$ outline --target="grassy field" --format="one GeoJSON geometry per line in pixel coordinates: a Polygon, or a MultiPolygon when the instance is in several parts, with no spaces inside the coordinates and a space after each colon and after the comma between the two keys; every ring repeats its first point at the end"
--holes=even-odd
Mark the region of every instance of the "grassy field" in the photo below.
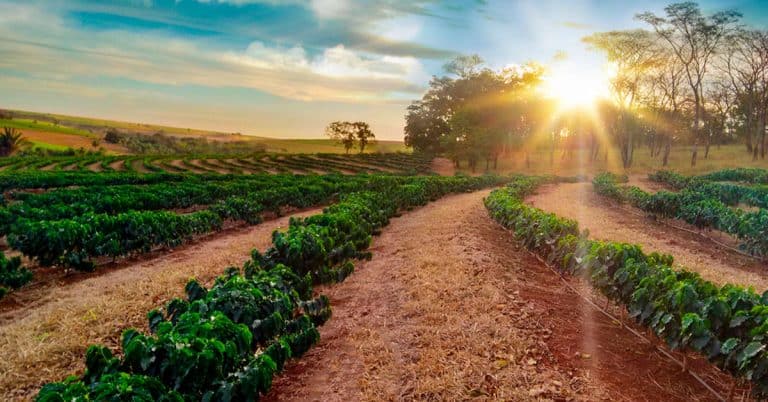
{"type": "MultiPolygon", "coordinates": [[[[524,153],[516,153],[499,159],[498,168],[489,170],[499,173],[553,174],[560,175],[592,174],[603,171],[622,172],[629,174],[645,174],[663,169],[674,170],[683,174],[695,174],[709,172],[725,168],[744,167],[768,168],[768,159],[753,161],[742,144],[734,145],[712,146],[708,159],[704,159],[703,147],[699,147],[697,166],[691,167],[690,163],[691,155],[691,146],[679,146],[672,149],[667,167],[662,167],[662,161],[660,157],[651,158],[648,147],[637,148],[635,152],[633,166],[629,169],[625,170],[622,165],[618,148],[610,149],[606,158],[605,151],[601,152],[597,161],[588,161],[588,151],[578,151],[565,155],[560,151],[556,151],[550,164],[550,153],[542,149],[530,154],[530,165],[526,164],[524,153]]],[[[475,173],[485,172],[485,161],[480,161],[475,173]]],[[[459,171],[471,173],[465,160],[461,165],[459,171]]]]}
{"type": "Polygon", "coordinates": [[[31,119],[23,119],[16,118],[12,119],[0,119],[0,127],[10,127],[15,128],[21,131],[29,130],[64,134],[82,136],[92,138],[97,138],[97,135],[88,131],[73,127],[57,124],[50,122],[31,119]]]}
{"type": "Polygon", "coordinates": [[[43,142],[31,140],[28,142],[30,143],[32,147],[48,150],[59,151],[64,151],[68,149],[69,147],[61,145],[59,145],[43,142]]]}
{"type": "MultiPolygon", "coordinates": [[[[278,139],[259,137],[257,141],[265,144],[269,151],[289,153],[345,153],[344,146],[327,139],[278,139]]],[[[409,150],[402,141],[379,141],[365,148],[367,152],[380,152],[384,153],[395,152],[404,152],[409,150]]],[[[352,149],[350,153],[357,153],[357,149],[352,149]]]]}

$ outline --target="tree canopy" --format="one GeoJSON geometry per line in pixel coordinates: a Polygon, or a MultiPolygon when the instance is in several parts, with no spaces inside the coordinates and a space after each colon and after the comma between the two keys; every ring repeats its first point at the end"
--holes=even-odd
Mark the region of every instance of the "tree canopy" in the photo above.
{"type": "Polygon", "coordinates": [[[344,146],[346,153],[356,146],[360,147],[358,152],[363,153],[367,145],[371,144],[375,139],[375,135],[367,123],[360,121],[355,122],[343,121],[336,121],[329,124],[326,128],[325,132],[327,136],[344,146]]]}

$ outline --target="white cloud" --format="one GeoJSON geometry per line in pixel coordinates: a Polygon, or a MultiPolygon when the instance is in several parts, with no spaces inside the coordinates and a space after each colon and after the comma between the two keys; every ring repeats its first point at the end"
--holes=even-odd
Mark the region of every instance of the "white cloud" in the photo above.
{"type": "Polygon", "coordinates": [[[361,54],[340,45],[326,49],[312,58],[301,46],[285,47],[270,47],[261,42],[253,42],[246,49],[239,51],[211,48],[190,40],[173,38],[160,33],[141,33],[119,30],[101,31],[97,34],[69,28],[60,18],[44,10],[14,7],[10,10],[0,2],[0,14],[5,16],[0,27],[0,36],[8,38],[0,43],[0,67],[22,72],[41,81],[65,81],[78,78],[111,77],[167,85],[195,85],[211,87],[239,87],[256,89],[285,98],[308,100],[385,102],[408,93],[420,93],[425,74],[419,61],[414,58],[361,54]],[[11,19],[4,11],[17,11],[11,19]]]}
{"type": "Polygon", "coordinates": [[[322,56],[313,63],[313,70],[320,74],[333,77],[359,77],[401,79],[410,76],[420,68],[420,63],[415,59],[411,58],[386,56],[374,58],[365,58],[339,44],[334,47],[325,49],[322,56]]]}
{"type": "Polygon", "coordinates": [[[318,18],[323,19],[334,19],[343,16],[350,8],[350,4],[348,0],[310,0],[310,7],[318,18]]]}
{"type": "Polygon", "coordinates": [[[302,47],[296,46],[289,48],[269,48],[262,42],[254,41],[245,50],[244,55],[251,64],[270,69],[281,68],[293,69],[306,67],[308,63],[306,52],[302,47]]]}

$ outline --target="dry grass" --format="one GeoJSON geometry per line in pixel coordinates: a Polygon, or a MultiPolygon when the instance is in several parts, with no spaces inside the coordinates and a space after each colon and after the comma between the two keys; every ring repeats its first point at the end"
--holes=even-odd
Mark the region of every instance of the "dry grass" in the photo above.
{"type": "Polygon", "coordinates": [[[343,283],[324,289],[334,308],[334,317],[321,328],[321,343],[300,360],[293,363],[277,381],[267,400],[282,401],[416,400],[453,401],[473,399],[490,400],[590,399],[599,395],[588,388],[573,389],[570,384],[585,384],[585,379],[574,380],[571,375],[550,364],[552,358],[543,342],[543,329],[532,319],[533,312],[514,290],[509,264],[517,264],[486,244],[476,231],[493,230],[480,201],[487,191],[446,197],[429,206],[396,219],[373,241],[373,260],[358,264],[355,273],[343,283]]]}
{"type": "MultiPolygon", "coordinates": [[[[669,166],[663,167],[661,157],[651,157],[648,147],[640,147],[635,150],[633,167],[625,171],[622,166],[618,148],[610,149],[606,160],[604,150],[600,154],[598,160],[590,162],[588,158],[588,150],[577,150],[565,156],[561,150],[556,151],[551,164],[549,151],[543,150],[532,152],[530,156],[530,166],[526,166],[524,154],[518,153],[503,157],[499,161],[499,166],[495,171],[502,173],[553,174],[570,176],[580,174],[586,175],[604,171],[620,172],[643,175],[663,169],[675,170],[684,174],[700,174],[726,168],[743,167],[755,167],[768,169],[768,159],[764,160],[753,161],[743,145],[727,145],[719,148],[712,146],[708,160],[703,158],[703,147],[699,147],[698,161],[695,167],[690,166],[691,146],[680,146],[672,148],[669,160],[669,166]]],[[[484,171],[485,164],[481,161],[478,165],[477,173],[484,171]]],[[[459,169],[463,171],[469,171],[464,161],[459,169]]]]}
{"type": "MultiPolygon", "coordinates": [[[[102,343],[116,350],[121,332],[128,327],[146,328],[145,313],[170,299],[182,295],[185,283],[192,277],[208,282],[229,266],[240,266],[248,257],[253,248],[264,249],[270,245],[272,231],[288,224],[289,218],[285,217],[213,238],[208,241],[188,246],[173,252],[67,286],[51,287],[44,300],[30,308],[21,308],[14,311],[14,316],[0,324],[0,395],[0,400],[28,399],[34,395],[39,387],[46,382],[63,380],[66,376],[81,372],[84,367],[84,352],[89,344],[102,343]]],[[[318,209],[297,214],[302,216],[318,213],[318,209]]]]}

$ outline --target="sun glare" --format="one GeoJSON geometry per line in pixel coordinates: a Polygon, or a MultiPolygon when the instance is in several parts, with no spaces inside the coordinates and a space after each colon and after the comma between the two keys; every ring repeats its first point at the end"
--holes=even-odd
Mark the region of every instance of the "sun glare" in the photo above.
{"type": "Polygon", "coordinates": [[[555,99],[559,102],[561,108],[570,108],[584,106],[592,106],[597,99],[608,97],[608,83],[609,77],[604,71],[583,69],[573,64],[567,65],[560,65],[550,70],[548,74],[545,76],[543,90],[546,95],[555,99]]]}

